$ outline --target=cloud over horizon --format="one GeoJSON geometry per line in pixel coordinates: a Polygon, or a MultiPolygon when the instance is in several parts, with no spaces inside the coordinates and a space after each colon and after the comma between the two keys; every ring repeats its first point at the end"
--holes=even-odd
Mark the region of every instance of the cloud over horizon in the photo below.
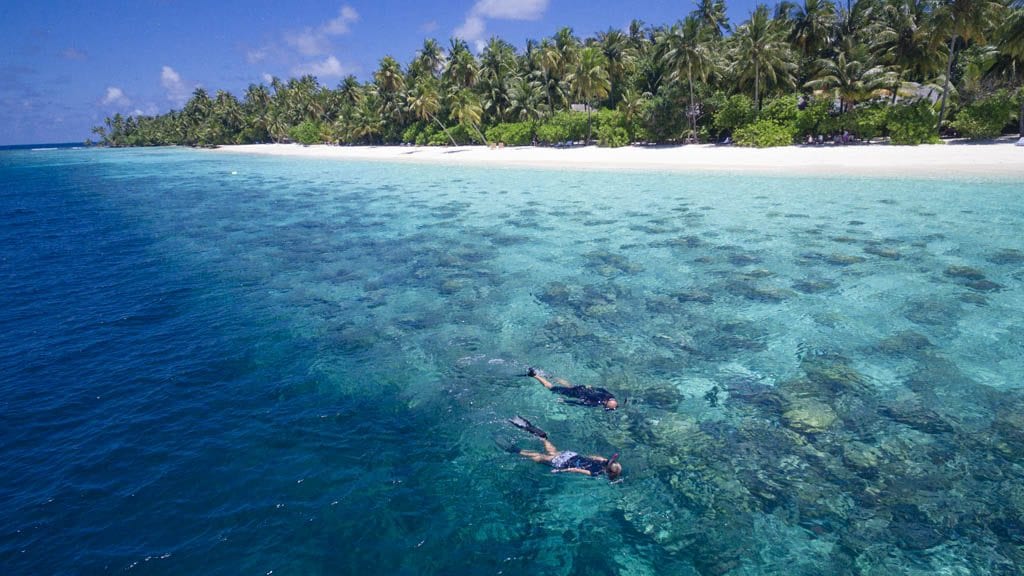
{"type": "Polygon", "coordinates": [[[455,29],[453,35],[461,38],[475,45],[479,51],[482,47],[488,20],[518,20],[522,21],[537,20],[543,16],[548,6],[548,0],[479,0],[472,7],[462,25],[455,29]]]}
{"type": "Polygon", "coordinates": [[[303,56],[317,56],[327,54],[331,49],[331,38],[350,33],[350,24],[357,22],[359,18],[358,12],[350,6],[344,5],[340,8],[337,16],[318,27],[307,27],[297,32],[286,33],[285,38],[286,43],[295,49],[303,56]]]}
{"type": "Polygon", "coordinates": [[[116,86],[108,86],[106,90],[105,94],[100,101],[101,105],[106,106],[110,106],[125,107],[130,105],[131,101],[125,94],[121,88],[116,86]]]}
{"type": "Polygon", "coordinates": [[[182,79],[179,73],[169,66],[163,65],[161,73],[161,84],[166,92],[167,99],[177,106],[182,107],[189,98],[191,90],[182,79]]]}
{"type": "Polygon", "coordinates": [[[331,55],[322,61],[306,63],[293,68],[292,73],[296,76],[301,76],[310,74],[319,78],[326,77],[339,78],[347,74],[346,69],[335,56],[331,55]]]}

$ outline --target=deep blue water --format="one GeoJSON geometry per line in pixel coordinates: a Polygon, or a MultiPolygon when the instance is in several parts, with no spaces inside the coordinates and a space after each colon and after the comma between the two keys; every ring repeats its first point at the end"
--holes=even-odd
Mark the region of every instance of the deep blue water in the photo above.
{"type": "Polygon", "coordinates": [[[1024,561],[1024,314],[1024,206],[1018,181],[825,179],[711,175],[569,173],[294,160],[179,150],[0,150],[0,501],[0,564],[7,573],[490,574],[843,574],[1018,574],[1024,561]],[[622,455],[624,482],[557,476],[501,450],[499,445],[538,446],[503,422],[519,412],[547,430],[561,449],[622,455]],[[605,386],[628,401],[616,414],[567,406],[521,374],[529,364],[570,381],[605,386]]]}

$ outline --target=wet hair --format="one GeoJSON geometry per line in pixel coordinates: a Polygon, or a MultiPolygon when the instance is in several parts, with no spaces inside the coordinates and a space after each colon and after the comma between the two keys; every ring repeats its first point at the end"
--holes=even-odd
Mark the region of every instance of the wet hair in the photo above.
{"type": "Polygon", "coordinates": [[[614,481],[621,475],[622,471],[622,466],[617,462],[612,461],[608,464],[606,468],[609,479],[614,481]]]}

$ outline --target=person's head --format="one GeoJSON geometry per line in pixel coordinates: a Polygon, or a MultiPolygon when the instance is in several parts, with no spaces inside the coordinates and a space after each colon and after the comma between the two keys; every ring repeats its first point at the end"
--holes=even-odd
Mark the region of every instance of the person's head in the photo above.
{"type": "Polygon", "coordinates": [[[617,409],[618,405],[617,399],[613,398],[609,398],[605,403],[606,410],[613,410],[617,409]]]}
{"type": "Polygon", "coordinates": [[[609,480],[614,481],[620,477],[622,473],[622,466],[617,462],[613,461],[608,464],[607,469],[607,473],[609,480]]]}

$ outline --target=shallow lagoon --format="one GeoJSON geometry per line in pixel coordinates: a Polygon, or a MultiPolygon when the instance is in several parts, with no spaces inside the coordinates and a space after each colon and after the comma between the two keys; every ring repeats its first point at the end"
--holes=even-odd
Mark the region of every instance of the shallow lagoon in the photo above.
{"type": "Polygon", "coordinates": [[[13,187],[2,194],[7,259],[17,271],[1,277],[9,294],[4,415],[12,423],[1,446],[11,465],[0,478],[15,511],[4,522],[3,562],[21,572],[224,572],[433,574],[437,573],[818,574],[1017,574],[1024,563],[1024,392],[1024,248],[1019,183],[976,180],[829,179],[460,168],[246,157],[175,150],[9,152],[1,165],[13,187]],[[503,421],[520,413],[547,430],[561,449],[620,454],[627,473],[621,484],[558,475],[501,451],[496,443],[534,444],[503,421]],[[571,381],[608,387],[627,400],[620,412],[608,413],[564,405],[522,373],[529,364],[571,381]]]}

